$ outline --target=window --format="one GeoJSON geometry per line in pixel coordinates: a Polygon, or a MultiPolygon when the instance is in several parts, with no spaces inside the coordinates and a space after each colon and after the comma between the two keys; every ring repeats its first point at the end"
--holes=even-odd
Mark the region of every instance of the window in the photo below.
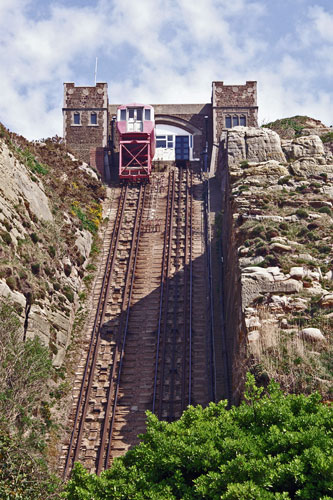
{"type": "Polygon", "coordinates": [[[159,148],[165,148],[167,147],[166,136],[156,136],[156,147],[159,148]]]}
{"type": "Polygon", "coordinates": [[[120,112],[120,121],[126,121],[126,109],[121,109],[120,112]]]}
{"type": "Polygon", "coordinates": [[[151,110],[149,109],[145,109],[145,119],[146,121],[150,121],[151,119],[151,110]]]}
{"type": "Polygon", "coordinates": [[[241,116],[240,119],[240,125],[242,126],[246,126],[246,118],[245,116],[241,116]]]}
{"type": "Polygon", "coordinates": [[[228,116],[225,118],[225,122],[226,128],[231,128],[232,126],[231,118],[232,117],[228,116]]]}
{"type": "Polygon", "coordinates": [[[73,123],[76,125],[80,125],[81,123],[80,117],[80,113],[78,112],[74,112],[73,117],[73,123]]]}
{"type": "Polygon", "coordinates": [[[93,125],[97,125],[97,114],[96,112],[92,112],[90,115],[90,124],[93,125]]]}
{"type": "Polygon", "coordinates": [[[136,118],[138,121],[142,121],[142,109],[137,109],[136,112],[137,110],[136,118]]]}
{"type": "Polygon", "coordinates": [[[172,135],[168,135],[167,138],[167,147],[169,148],[173,148],[173,137],[172,135]]]}
{"type": "Polygon", "coordinates": [[[129,119],[134,119],[134,108],[129,108],[128,113],[129,119]]]}
{"type": "Polygon", "coordinates": [[[237,116],[233,116],[232,120],[233,126],[234,128],[234,126],[238,126],[239,124],[239,117],[237,116]]]}

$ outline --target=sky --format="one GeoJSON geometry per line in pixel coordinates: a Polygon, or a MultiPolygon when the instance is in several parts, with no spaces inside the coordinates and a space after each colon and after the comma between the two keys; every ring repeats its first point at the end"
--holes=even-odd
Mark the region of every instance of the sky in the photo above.
{"type": "Polygon", "coordinates": [[[98,60],[97,81],[108,83],[110,103],[140,102],[145,103],[200,103],[211,102],[211,81],[222,81],[226,84],[244,84],[248,80],[257,80],[258,87],[259,124],[298,114],[305,115],[321,120],[327,125],[333,125],[333,0],[0,0],[0,121],[11,130],[30,139],[39,139],[62,134],[63,82],[74,82],[78,85],[94,85],[96,56],[98,60]]]}

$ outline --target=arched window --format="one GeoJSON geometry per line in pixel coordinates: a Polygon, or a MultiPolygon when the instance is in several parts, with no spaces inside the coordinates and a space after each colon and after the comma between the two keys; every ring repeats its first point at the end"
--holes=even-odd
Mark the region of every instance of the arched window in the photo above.
{"type": "Polygon", "coordinates": [[[233,123],[233,127],[236,126],[240,125],[239,124],[239,117],[237,116],[233,116],[232,123],[233,123]]]}
{"type": "Polygon", "coordinates": [[[242,126],[246,126],[246,117],[244,116],[240,116],[240,125],[242,126]]]}

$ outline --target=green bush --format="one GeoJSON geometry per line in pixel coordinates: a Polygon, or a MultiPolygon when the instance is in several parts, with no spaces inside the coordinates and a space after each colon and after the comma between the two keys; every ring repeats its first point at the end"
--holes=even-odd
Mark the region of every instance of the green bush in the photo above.
{"type": "Polygon", "coordinates": [[[31,232],[30,237],[33,242],[34,243],[36,244],[39,240],[39,239],[36,233],[32,233],[31,232]]]}
{"type": "Polygon", "coordinates": [[[4,231],[2,231],[1,234],[1,236],[4,242],[8,245],[10,245],[12,243],[12,239],[10,234],[8,232],[4,231]]]}
{"type": "Polygon", "coordinates": [[[322,206],[324,207],[319,208],[318,212],[326,214],[331,215],[332,211],[331,213],[331,208],[327,206],[322,206]]]}
{"type": "Polygon", "coordinates": [[[309,215],[307,210],[303,208],[299,208],[301,209],[297,209],[295,213],[297,216],[303,219],[306,219],[308,216],[309,215]]]}
{"type": "Polygon", "coordinates": [[[59,494],[61,489],[60,482],[50,475],[47,469],[45,458],[45,433],[52,423],[49,418],[45,419],[45,399],[48,394],[47,382],[52,377],[53,371],[52,365],[47,348],[43,346],[38,338],[22,340],[21,324],[13,307],[6,301],[0,301],[0,436],[0,499],[31,500],[43,500],[60,498],[59,494]]]}
{"type": "Polygon", "coordinates": [[[284,177],[279,178],[278,183],[279,185],[283,185],[288,184],[292,177],[293,176],[288,175],[286,176],[282,176],[284,177]]]}
{"type": "Polygon", "coordinates": [[[32,263],[31,266],[31,270],[34,275],[38,275],[40,272],[40,264],[38,263],[32,263]]]}
{"type": "Polygon", "coordinates": [[[65,497],[70,500],[139,499],[170,500],[179,499],[266,500],[309,499],[332,499],[333,477],[333,451],[332,408],[321,404],[321,395],[284,395],[275,382],[270,383],[265,396],[262,388],[256,387],[252,374],[246,383],[245,401],[238,407],[226,408],[226,402],[212,403],[205,409],[190,406],[178,421],[171,423],[160,421],[152,414],[148,414],[147,432],[142,437],[142,443],[129,451],[125,456],[115,460],[113,466],[98,476],[88,474],[80,464],[76,464],[72,477],[67,486],[65,497]]]}
{"type": "Polygon", "coordinates": [[[50,245],[48,248],[48,252],[51,257],[54,258],[56,255],[56,251],[54,246],[50,245]]]}

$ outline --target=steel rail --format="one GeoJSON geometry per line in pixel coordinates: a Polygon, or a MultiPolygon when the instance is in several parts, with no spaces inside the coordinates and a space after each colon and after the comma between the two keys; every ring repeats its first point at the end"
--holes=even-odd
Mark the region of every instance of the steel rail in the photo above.
{"type": "MultiPolygon", "coordinates": [[[[87,395],[85,401],[87,401],[89,392],[89,381],[86,390],[84,389],[87,379],[92,354],[94,349],[93,359],[98,348],[99,340],[99,327],[103,320],[105,311],[103,306],[102,314],[100,317],[101,308],[103,301],[105,302],[110,285],[115,251],[113,248],[117,247],[119,239],[119,231],[122,223],[127,195],[127,186],[122,188],[115,223],[112,234],[108,255],[99,298],[93,327],[90,344],[80,389],[79,398],[77,403],[76,410],[71,437],[67,453],[63,475],[64,480],[67,478],[68,470],[71,463],[75,462],[77,457],[78,439],[77,440],[73,459],[70,458],[73,450],[74,440],[78,424],[79,426],[79,437],[82,426],[82,422],[85,416],[84,408],[80,420],[79,418],[81,407],[83,400],[84,393],[87,395]],[[110,267],[110,261],[112,257],[112,262],[110,267]]],[[[92,376],[92,370],[90,367],[89,378],[92,376]]]]}
{"type": "Polygon", "coordinates": [[[167,243],[168,227],[170,204],[170,195],[172,180],[172,173],[170,172],[169,174],[167,199],[166,216],[164,235],[163,251],[162,260],[161,276],[160,289],[159,314],[157,334],[156,351],[155,363],[154,378],[153,396],[152,409],[152,413],[155,413],[157,386],[158,371],[159,359],[160,339],[161,335],[162,313],[164,296],[164,278],[166,253],[167,243]]]}
{"type": "MultiPolygon", "coordinates": [[[[102,433],[98,455],[96,462],[96,468],[97,474],[100,474],[103,467],[103,461],[106,439],[107,441],[107,431],[112,401],[112,396],[114,393],[114,379],[115,379],[119,353],[119,343],[117,342],[113,357],[112,370],[109,379],[110,383],[108,392],[104,418],[103,423],[102,433]]],[[[135,237],[137,226],[138,214],[140,213],[139,208],[141,204],[142,192],[142,184],[139,191],[138,206],[135,218],[132,235],[130,255],[129,256],[123,297],[121,318],[123,317],[124,305],[126,300],[128,285],[128,279],[130,267],[133,256],[133,252],[134,244],[136,240],[135,237]]],[[[119,331],[121,332],[123,321],[121,319],[119,331]]],[[[141,218],[143,211],[142,207],[141,218]]]]}
{"type": "Polygon", "coordinates": [[[172,247],[173,223],[173,217],[175,194],[175,176],[174,174],[172,185],[170,213],[169,231],[168,240],[168,255],[167,260],[166,273],[165,277],[166,283],[164,298],[164,316],[162,338],[162,355],[160,383],[158,417],[160,420],[162,416],[162,408],[164,391],[163,388],[164,376],[165,368],[166,346],[167,324],[167,310],[169,294],[169,274],[171,261],[172,247]]]}
{"type": "MultiPolygon", "coordinates": [[[[178,203],[176,221],[176,252],[174,261],[175,273],[173,281],[174,290],[173,297],[173,306],[172,304],[173,314],[172,346],[171,365],[170,373],[171,377],[170,390],[169,409],[168,420],[171,421],[174,419],[174,405],[175,389],[176,367],[176,349],[178,329],[177,326],[177,311],[179,292],[179,271],[180,249],[181,216],[182,203],[182,185],[183,169],[180,167],[178,177],[178,203]]],[[[186,303],[184,300],[184,308],[186,307],[186,303]]]]}
{"type": "MultiPolygon", "coordinates": [[[[193,194],[191,191],[190,202],[190,239],[189,250],[190,248],[189,257],[189,273],[190,277],[189,296],[189,372],[188,395],[188,404],[191,405],[192,383],[192,316],[193,294],[193,257],[192,253],[193,241],[193,231],[192,227],[193,221],[193,194]]],[[[193,189],[193,173],[191,170],[191,180],[190,185],[192,191],[193,189]]]]}
{"type": "Polygon", "coordinates": [[[134,260],[133,265],[126,311],[126,316],[119,362],[119,366],[114,399],[111,423],[108,436],[108,443],[105,460],[104,467],[106,469],[108,468],[111,451],[115,418],[118,400],[119,389],[123,363],[125,350],[126,340],[128,329],[130,311],[135,275],[138,251],[139,247],[145,200],[146,192],[146,184],[142,191],[142,184],[140,187],[140,195],[142,208],[139,216],[139,210],[136,215],[135,228],[132,235],[137,231],[136,243],[133,251],[133,253],[131,248],[131,253],[126,281],[125,293],[127,291],[128,285],[127,281],[129,276],[130,263],[133,258],[133,254],[134,252],[134,260]]]}

